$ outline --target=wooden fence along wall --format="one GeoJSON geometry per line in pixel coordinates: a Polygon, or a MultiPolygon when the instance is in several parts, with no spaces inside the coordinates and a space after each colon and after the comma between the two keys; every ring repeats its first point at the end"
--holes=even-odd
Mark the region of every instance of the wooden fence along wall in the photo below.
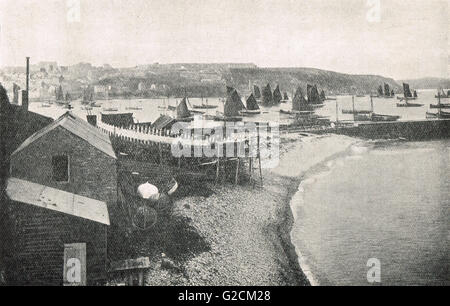
{"type": "Polygon", "coordinates": [[[127,127],[118,127],[99,121],[96,126],[102,131],[111,137],[115,149],[119,148],[119,151],[126,151],[134,157],[138,154],[147,155],[147,157],[142,159],[156,162],[160,164],[166,163],[170,165],[176,165],[180,166],[183,160],[183,165],[211,165],[217,167],[217,176],[219,171],[219,162],[223,165],[230,161],[237,161],[236,174],[236,182],[238,179],[238,169],[242,159],[246,159],[249,166],[250,176],[254,166],[253,159],[259,160],[259,168],[261,168],[261,163],[260,152],[263,145],[268,148],[278,141],[273,139],[279,135],[272,135],[270,127],[257,125],[256,129],[253,133],[247,132],[239,132],[239,127],[229,130],[224,127],[221,135],[214,135],[200,133],[197,135],[193,129],[189,133],[175,134],[169,129],[156,130],[147,125],[134,124],[127,127]],[[183,147],[187,145],[190,147],[192,159],[191,157],[187,163],[185,157],[174,157],[171,153],[173,144],[183,147]],[[221,147],[223,152],[227,152],[226,156],[217,154],[212,157],[203,155],[199,156],[193,153],[204,152],[202,149],[217,150],[221,147]],[[256,146],[250,151],[250,145],[256,146]],[[231,158],[227,153],[233,152],[231,158]]]}

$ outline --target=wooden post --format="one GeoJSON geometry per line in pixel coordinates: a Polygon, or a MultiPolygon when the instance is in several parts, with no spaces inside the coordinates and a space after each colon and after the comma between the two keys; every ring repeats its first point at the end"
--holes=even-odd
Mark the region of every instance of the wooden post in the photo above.
{"type": "Polygon", "coordinates": [[[236,166],[235,183],[235,185],[237,185],[239,177],[239,169],[240,163],[240,159],[238,156],[236,166]]]}
{"type": "Polygon", "coordinates": [[[220,169],[219,166],[220,168],[220,157],[217,158],[216,167],[216,172],[215,185],[218,181],[220,169]]]}
{"type": "Polygon", "coordinates": [[[253,163],[253,159],[250,155],[249,160],[249,176],[250,182],[252,182],[252,178],[253,166],[252,161],[253,163]]]}
{"type": "Polygon", "coordinates": [[[158,146],[160,159],[160,163],[162,166],[162,153],[161,142],[158,142],[158,146]]]}
{"type": "Polygon", "coordinates": [[[339,121],[338,110],[338,101],[336,97],[336,123],[340,122],[339,121]]]}

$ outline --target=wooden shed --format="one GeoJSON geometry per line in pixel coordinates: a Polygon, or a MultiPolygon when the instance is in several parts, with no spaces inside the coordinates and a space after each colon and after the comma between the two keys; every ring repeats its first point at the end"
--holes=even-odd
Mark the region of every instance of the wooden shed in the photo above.
{"type": "Polygon", "coordinates": [[[100,285],[105,283],[107,267],[107,227],[110,223],[107,204],[97,200],[17,178],[9,178],[6,191],[10,201],[8,208],[11,225],[11,252],[13,256],[8,265],[7,275],[9,284],[29,285],[100,285]]]}

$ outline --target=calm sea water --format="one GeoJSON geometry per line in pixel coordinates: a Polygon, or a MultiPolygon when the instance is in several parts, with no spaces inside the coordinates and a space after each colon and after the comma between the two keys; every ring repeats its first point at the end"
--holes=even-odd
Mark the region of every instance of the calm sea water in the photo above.
{"type": "Polygon", "coordinates": [[[296,220],[292,233],[293,242],[302,257],[302,262],[311,272],[320,285],[368,285],[366,264],[369,258],[378,258],[381,264],[381,285],[450,285],[450,255],[450,140],[440,141],[380,144],[368,143],[352,147],[345,155],[327,163],[303,182],[291,203],[296,216],[296,220]]]}
{"type": "MultiPolygon", "coordinates": [[[[154,122],[162,112],[170,115],[174,114],[170,111],[165,111],[160,108],[169,105],[176,106],[180,99],[170,98],[169,100],[165,99],[138,99],[124,100],[120,99],[110,100],[99,100],[98,102],[103,106],[99,108],[93,108],[90,112],[94,114],[107,113],[115,113],[132,112],[136,121],[143,122],[154,122]],[[104,110],[111,107],[117,108],[118,112],[111,112],[104,110]],[[126,109],[129,107],[137,107],[142,109],[136,110],[126,109]]],[[[402,120],[412,120],[425,119],[426,113],[431,103],[436,104],[435,94],[436,90],[419,90],[419,99],[413,102],[423,104],[423,107],[405,108],[400,108],[396,107],[397,99],[383,99],[373,98],[374,112],[382,114],[400,115],[402,120]]],[[[352,100],[351,96],[339,96],[336,101],[326,101],[324,107],[317,110],[317,114],[329,117],[331,121],[336,121],[336,102],[338,105],[338,120],[352,120],[352,114],[342,114],[343,109],[352,110],[352,100]]],[[[290,110],[292,107],[291,101],[280,105],[268,108],[261,107],[262,113],[256,116],[246,117],[246,121],[271,121],[283,123],[287,123],[291,121],[290,116],[278,113],[280,109],[290,110]]],[[[30,105],[30,109],[35,112],[54,118],[58,117],[68,110],[56,105],[49,107],[42,107],[42,103],[37,102],[30,105]]],[[[370,110],[370,97],[355,97],[355,109],[362,110],[370,110]]],[[[205,110],[207,114],[215,115],[217,111],[223,112],[223,102],[218,98],[208,98],[208,104],[219,106],[215,109],[205,110]]],[[[71,103],[74,108],[73,112],[85,119],[87,112],[79,101],[75,101],[71,103]]],[[[201,98],[189,98],[191,106],[203,104],[201,98]]],[[[448,103],[450,99],[443,99],[442,102],[448,103]]],[[[205,103],[207,99],[202,99],[205,103]]]]}

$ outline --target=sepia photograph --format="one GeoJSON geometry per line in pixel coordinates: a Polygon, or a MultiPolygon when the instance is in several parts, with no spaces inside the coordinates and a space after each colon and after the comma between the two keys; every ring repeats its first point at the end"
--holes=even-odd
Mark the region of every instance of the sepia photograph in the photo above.
{"type": "Polygon", "coordinates": [[[170,287],[170,299],[176,302],[275,302],[280,296],[279,287],[289,287],[289,295],[310,286],[450,286],[450,0],[0,0],[0,286],[125,286],[170,287]]]}

